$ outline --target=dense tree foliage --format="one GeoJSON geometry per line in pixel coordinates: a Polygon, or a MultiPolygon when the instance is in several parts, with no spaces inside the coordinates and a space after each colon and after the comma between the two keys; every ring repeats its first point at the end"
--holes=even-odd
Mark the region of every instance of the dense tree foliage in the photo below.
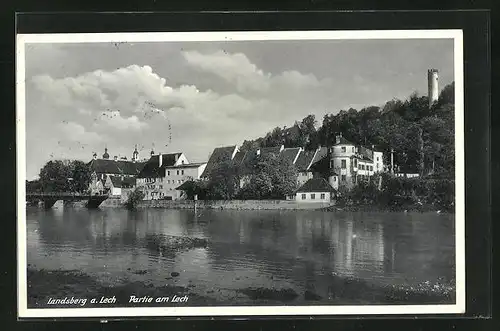
{"type": "Polygon", "coordinates": [[[145,194],[140,188],[136,188],[133,190],[128,192],[127,202],[126,200],[125,205],[128,209],[132,210],[136,208],[139,202],[143,200],[145,196],[145,194]]]}
{"type": "Polygon", "coordinates": [[[209,173],[209,180],[206,187],[206,198],[214,200],[229,200],[235,198],[239,190],[239,170],[229,158],[222,161],[209,173]]]}
{"type": "Polygon", "coordinates": [[[273,154],[266,154],[256,158],[250,168],[250,172],[247,176],[248,178],[239,195],[243,199],[283,199],[288,195],[293,194],[297,187],[297,170],[289,160],[280,158],[273,154]]]}
{"type": "Polygon", "coordinates": [[[88,166],[84,162],[76,160],[72,161],[66,161],[57,160],[47,162],[40,171],[38,180],[27,182],[27,192],[74,192],[83,193],[88,190],[91,178],[91,172],[88,166]]]}
{"type": "Polygon", "coordinates": [[[454,83],[444,87],[437,102],[429,109],[427,96],[420,96],[415,93],[411,95],[404,101],[396,99],[388,101],[383,107],[373,106],[366,107],[358,111],[354,109],[342,110],[335,115],[329,114],[325,115],[321,126],[317,130],[315,116],[310,114],[290,128],[275,128],[265,136],[251,141],[245,141],[242,146],[243,151],[252,148],[277,146],[282,144],[286,147],[295,147],[299,146],[309,149],[316,149],[319,145],[326,146],[334,143],[336,135],[340,133],[347,139],[355,143],[367,146],[375,145],[377,149],[381,150],[384,154],[386,164],[390,164],[390,150],[394,149],[394,159],[396,167],[400,172],[427,174],[433,173],[445,176],[454,176],[454,83]]]}
{"type": "Polygon", "coordinates": [[[375,205],[382,209],[395,210],[403,210],[407,209],[414,210],[443,210],[453,212],[454,207],[455,189],[455,184],[454,180],[447,178],[417,178],[393,177],[386,174],[382,174],[381,186],[380,190],[377,184],[378,180],[372,180],[360,183],[350,190],[345,190],[340,196],[338,200],[339,205],[353,205],[357,206],[368,205],[372,206],[375,205]]]}

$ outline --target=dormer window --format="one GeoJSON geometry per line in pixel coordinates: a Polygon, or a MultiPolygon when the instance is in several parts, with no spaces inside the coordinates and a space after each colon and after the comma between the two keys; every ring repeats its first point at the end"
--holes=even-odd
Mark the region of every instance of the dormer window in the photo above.
{"type": "Polygon", "coordinates": [[[342,152],[345,153],[346,151],[346,147],[344,146],[345,147],[341,147],[342,152]]]}

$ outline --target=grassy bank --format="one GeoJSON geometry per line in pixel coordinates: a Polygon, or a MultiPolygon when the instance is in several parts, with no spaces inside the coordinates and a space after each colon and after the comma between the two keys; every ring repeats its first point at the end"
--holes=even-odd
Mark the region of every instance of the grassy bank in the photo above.
{"type": "Polygon", "coordinates": [[[455,283],[441,284],[423,283],[416,286],[383,286],[373,285],[357,279],[333,276],[327,293],[317,293],[313,288],[300,293],[291,288],[264,288],[248,287],[236,289],[232,297],[217,295],[223,288],[211,288],[206,295],[194,293],[196,285],[182,286],[170,284],[172,277],[167,277],[164,286],[155,286],[141,282],[133,282],[111,286],[104,286],[88,275],[78,271],[67,271],[57,270],[53,271],[28,268],[28,308],[79,308],[74,305],[48,305],[49,298],[88,298],[85,308],[94,307],[132,307],[177,306],[201,306],[246,304],[273,305],[285,304],[298,305],[331,304],[337,305],[346,304],[425,304],[452,303],[455,299],[455,283]],[[131,294],[140,297],[147,296],[155,298],[187,295],[189,299],[187,303],[140,303],[128,304],[131,294]],[[113,304],[90,304],[91,298],[114,297],[118,300],[113,304]]]}

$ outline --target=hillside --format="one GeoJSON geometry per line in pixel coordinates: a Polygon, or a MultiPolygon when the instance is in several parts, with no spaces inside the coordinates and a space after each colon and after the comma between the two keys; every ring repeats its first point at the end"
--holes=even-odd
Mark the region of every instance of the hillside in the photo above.
{"type": "Polygon", "coordinates": [[[259,147],[268,147],[277,146],[282,144],[288,147],[300,146],[306,149],[314,149],[320,146],[330,146],[334,141],[335,135],[340,133],[350,141],[366,146],[373,146],[384,152],[385,164],[389,163],[390,151],[393,147],[395,164],[401,172],[419,173],[428,174],[432,173],[443,176],[454,176],[454,82],[443,88],[437,102],[429,109],[427,96],[420,96],[415,93],[411,95],[404,101],[396,99],[387,101],[383,107],[371,106],[358,110],[354,109],[342,110],[336,114],[328,114],[324,116],[321,126],[316,130],[317,121],[314,115],[309,115],[289,128],[276,127],[264,136],[254,140],[245,140],[242,145],[243,150],[259,147]]]}

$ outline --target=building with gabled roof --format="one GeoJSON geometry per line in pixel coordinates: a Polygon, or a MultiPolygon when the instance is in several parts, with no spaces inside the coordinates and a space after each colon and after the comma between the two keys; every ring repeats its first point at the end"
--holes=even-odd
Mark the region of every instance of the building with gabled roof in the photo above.
{"type": "Polygon", "coordinates": [[[94,153],[91,161],[87,163],[91,171],[91,180],[90,191],[101,191],[105,188],[108,177],[113,176],[124,178],[128,177],[133,178],[137,176],[142,170],[146,162],[139,162],[137,148],[134,150],[132,160],[126,160],[120,159],[116,156],[112,159],[110,159],[107,146],[104,153],[100,159],[97,157],[97,153],[94,153]]]}
{"type": "Polygon", "coordinates": [[[329,168],[339,176],[339,185],[341,186],[350,187],[361,181],[369,180],[374,174],[384,171],[383,157],[383,153],[375,150],[373,145],[371,149],[363,146],[354,144],[343,137],[340,134],[336,136],[335,144],[330,148],[329,155],[330,163],[329,168]]]}
{"type": "Polygon", "coordinates": [[[218,147],[214,149],[207,163],[201,178],[207,179],[212,171],[221,163],[225,161],[233,160],[233,159],[238,151],[238,146],[234,145],[232,146],[218,147]]]}
{"type": "Polygon", "coordinates": [[[154,154],[154,152],[146,163],[137,178],[137,187],[141,188],[145,195],[144,200],[154,200],[158,199],[177,200],[183,198],[183,191],[176,189],[186,181],[199,180],[205,170],[207,163],[190,163],[183,153],[154,154]]]}
{"type": "Polygon", "coordinates": [[[307,181],[297,190],[295,194],[295,198],[297,202],[329,202],[336,197],[336,190],[323,178],[319,177],[317,178],[312,178],[307,181]]]}
{"type": "Polygon", "coordinates": [[[120,196],[122,195],[122,191],[126,189],[133,189],[136,185],[136,178],[132,177],[114,176],[108,176],[104,185],[105,188],[109,190],[110,195],[115,196],[120,196]]]}

